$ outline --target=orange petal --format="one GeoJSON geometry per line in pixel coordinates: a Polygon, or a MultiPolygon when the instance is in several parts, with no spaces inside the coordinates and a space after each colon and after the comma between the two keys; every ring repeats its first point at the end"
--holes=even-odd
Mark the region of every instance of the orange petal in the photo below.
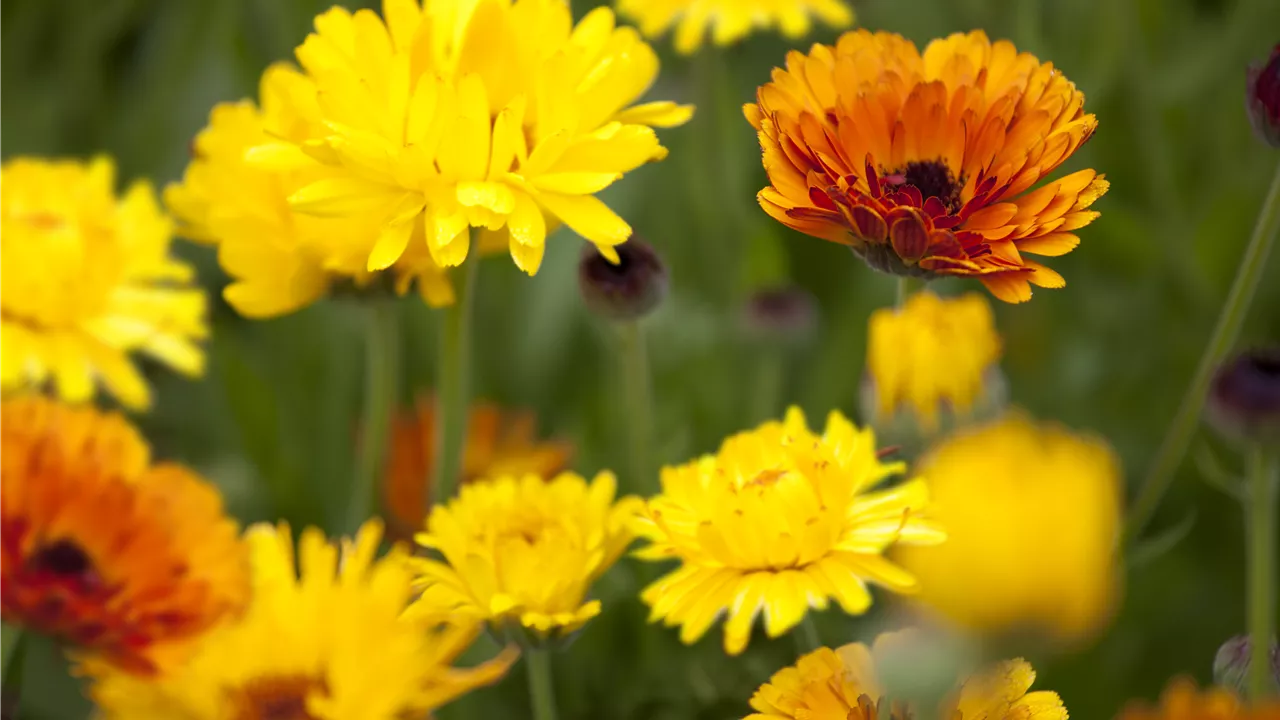
{"type": "Polygon", "coordinates": [[[996,298],[1008,303],[1016,304],[1027,301],[1033,296],[1025,273],[1009,272],[982,276],[978,278],[996,298]]]}
{"type": "Polygon", "coordinates": [[[1038,237],[1017,240],[1016,245],[1021,252],[1045,256],[1060,256],[1069,252],[1079,245],[1080,239],[1077,235],[1066,232],[1056,232],[1038,237]]]}

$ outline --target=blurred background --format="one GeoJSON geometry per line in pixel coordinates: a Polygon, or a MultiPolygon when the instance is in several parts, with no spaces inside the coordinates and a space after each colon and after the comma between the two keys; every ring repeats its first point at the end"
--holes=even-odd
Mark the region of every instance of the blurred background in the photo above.
{"type": "MultiPolygon", "coordinates": [[[[854,2],[862,27],[900,32],[922,45],[934,37],[978,27],[1052,62],[1084,91],[1100,131],[1058,174],[1089,166],[1107,174],[1112,186],[1077,251],[1051,262],[1069,281],[1065,290],[1038,290],[1032,303],[996,306],[1012,400],[1037,416],[1105,434],[1123,458],[1131,492],[1141,478],[1190,376],[1225,295],[1279,155],[1252,137],[1243,107],[1244,68],[1279,40],[1280,2],[1262,0],[861,0],[854,2]]],[[[665,463],[713,450],[722,437],[796,402],[817,422],[833,407],[856,414],[868,313],[893,301],[894,281],[869,270],[845,249],[783,229],[755,206],[754,193],[765,184],[756,142],[739,109],[793,46],[764,33],[732,48],[680,59],[662,39],[663,73],[650,97],[699,103],[693,123],[660,133],[671,154],[666,161],[634,171],[604,197],[665,256],[672,276],[671,295],[647,322],[656,400],[657,452],[665,463]],[[751,397],[759,350],[742,335],[743,298],[757,288],[792,282],[812,291],[820,311],[818,333],[789,357],[785,382],[773,408],[751,397]]],[[[114,154],[123,180],[149,176],[161,187],[182,173],[191,139],[215,102],[255,95],[258,75],[269,62],[288,58],[328,0],[9,0],[0,7],[3,156],[114,154]]],[[[212,299],[208,373],[200,383],[153,371],[158,404],[139,420],[161,456],[191,464],[221,486],[233,511],[245,522],[283,517],[294,523],[340,528],[359,417],[363,345],[358,308],[333,300],[269,323],[238,318],[218,297],[225,279],[208,249],[179,242],[178,251],[195,262],[212,299]]],[[[1190,533],[1169,552],[1128,570],[1124,607],[1102,638],[1073,654],[1027,654],[1040,672],[1037,687],[1058,690],[1076,718],[1110,718],[1128,697],[1155,698],[1169,676],[1186,672],[1207,683],[1216,648],[1243,628],[1243,530],[1238,506],[1203,483],[1188,460],[1151,527],[1156,532],[1190,522],[1190,533]]],[[[576,270],[581,241],[564,229],[551,242],[540,274],[528,279],[505,259],[485,262],[479,278],[473,373],[476,397],[537,412],[540,433],[573,443],[575,470],[623,469],[627,450],[613,329],[589,315],[578,297],[576,270]]],[[[742,658],[725,658],[718,628],[692,649],[679,646],[675,632],[643,624],[646,612],[634,595],[657,570],[625,558],[596,588],[606,610],[556,663],[562,718],[737,718],[748,713],[747,698],[762,681],[795,658],[791,640],[756,637],[742,658]]],[[[81,718],[90,711],[52,648],[44,645],[28,659],[27,718],[81,718]]],[[[411,298],[403,303],[402,404],[431,387],[436,314],[411,298]]],[[[444,718],[526,715],[525,674],[517,669],[504,682],[445,709],[444,718]]],[[[1244,346],[1280,339],[1280,274],[1268,270],[1240,343],[1244,346]]],[[[894,613],[893,599],[881,593],[872,615],[857,619],[829,612],[817,619],[828,644],[869,639],[894,613]]],[[[981,290],[977,283],[947,283],[939,291],[981,290]]]]}

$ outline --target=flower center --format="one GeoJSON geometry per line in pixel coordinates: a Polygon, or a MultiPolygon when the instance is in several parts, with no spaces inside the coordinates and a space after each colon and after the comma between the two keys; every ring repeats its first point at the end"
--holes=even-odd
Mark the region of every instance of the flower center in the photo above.
{"type": "Polygon", "coordinates": [[[884,174],[882,178],[883,182],[889,185],[889,189],[899,189],[908,185],[914,186],[926,201],[930,197],[937,197],[951,214],[957,212],[961,207],[960,192],[963,185],[941,159],[935,160],[909,162],[900,169],[884,174]]]}
{"type": "Polygon", "coordinates": [[[91,559],[79,545],[68,539],[62,538],[39,548],[28,560],[29,567],[36,572],[46,572],[65,578],[86,580],[93,574],[93,565],[91,559]]]}
{"type": "Polygon", "coordinates": [[[307,697],[315,691],[326,695],[328,690],[322,679],[306,676],[277,676],[253,679],[231,693],[235,720],[319,720],[307,709],[307,697]]]}

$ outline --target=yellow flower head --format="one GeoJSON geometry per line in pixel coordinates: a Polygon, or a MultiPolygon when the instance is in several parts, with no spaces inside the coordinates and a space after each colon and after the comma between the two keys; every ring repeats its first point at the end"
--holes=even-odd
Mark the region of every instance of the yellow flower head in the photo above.
{"type": "Polygon", "coordinates": [[[52,382],[61,397],[74,403],[91,399],[99,381],[117,400],[135,410],[148,406],[150,395],[146,382],[128,356],[134,351],[144,353],[186,374],[199,376],[204,366],[203,354],[194,341],[206,337],[204,294],[192,284],[192,268],[170,256],[171,222],[158,207],[152,186],[143,181],[134,182],[121,198],[116,196],[114,163],[104,156],[88,162],[23,158],[6,161],[0,170],[0,237],[0,285],[0,382],[5,391],[52,382]]]}
{"type": "Polygon", "coordinates": [[[1109,189],[1104,177],[1089,168],[1040,184],[1093,135],[1098,120],[1083,110],[1084,97],[1059,70],[1004,41],[992,42],[980,31],[933,40],[922,52],[900,35],[859,30],[845,33],[834,46],[815,45],[808,55],[793,51],[744,112],[758,132],[770,185],[757,195],[762,208],[778,221],[798,231],[847,246],[877,270],[908,276],[957,276],[978,278],[1000,300],[1019,303],[1031,297],[1030,284],[1054,289],[1066,283],[1059,274],[1025,255],[1059,256],[1080,244],[1075,232],[1100,215],[1088,208],[1109,189]]]}
{"type": "MultiPolygon", "coordinates": [[[[888,653],[913,631],[879,635],[871,649],[858,642],[834,650],[824,647],[801,657],[796,665],[779,671],[752,696],[750,703],[755,712],[745,720],[873,720],[884,717],[877,709],[889,703],[893,720],[907,720],[915,715],[914,708],[898,699],[886,697],[879,669],[888,653]]],[[[1067,720],[1068,714],[1058,695],[1050,691],[1028,692],[1035,679],[1035,672],[1025,660],[1018,659],[999,663],[983,672],[968,678],[943,704],[936,717],[948,720],[1067,720]]]]}
{"type": "Polygon", "coordinates": [[[999,359],[1001,347],[990,306],[981,295],[971,293],[957,298],[943,298],[926,291],[913,294],[902,308],[885,308],[875,311],[870,318],[868,333],[867,372],[872,383],[876,423],[889,421],[904,404],[912,409],[926,433],[938,428],[940,410],[946,408],[961,416],[967,414],[984,394],[986,378],[999,359]]]}
{"type": "MultiPolygon", "coordinates": [[[[261,107],[249,101],[220,104],[213,109],[208,126],[198,134],[182,182],[168,186],[164,199],[182,224],[181,231],[193,240],[217,245],[220,264],[234,281],[224,290],[224,298],[244,316],[256,318],[284,315],[314,302],[342,282],[369,289],[383,275],[366,270],[365,256],[377,239],[382,220],[375,212],[354,212],[338,217],[316,217],[293,211],[286,199],[300,188],[327,175],[323,168],[280,169],[269,164],[248,162],[247,151],[276,139],[302,142],[323,130],[314,82],[285,64],[275,64],[264,72],[259,92],[261,107]]],[[[424,246],[408,250],[388,270],[394,290],[403,295],[415,281],[424,300],[434,306],[451,304],[455,298],[449,283],[424,246]]]]}
{"type": "Polygon", "coordinates": [[[867,581],[904,593],[917,590],[916,579],[881,556],[893,544],[933,544],[945,538],[940,528],[920,515],[927,503],[927,486],[917,478],[878,492],[873,490],[892,475],[904,472],[904,463],[880,463],[871,430],[858,430],[841,413],[831,412],[822,436],[810,431],[800,410],[792,407],[783,422],[773,421],[725,440],[719,452],[661,472],[662,493],[651,499],[637,524],[638,532],[653,543],[636,554],[649,560],[680,559],[681,567],[643,590],[642,599],[651,606],[651,620],[663,619],[668,626],[681,625],[680,640],[690,644],[702,636],[722,613],[728,612],[724,641],[725,651],[733,656],[745,650],[756,615],[763,611],[768,636],[777,637],[801,622],[808,608],[825,609],[831,597],[849,614],[862,614],[871,604],[867,581]]]}
{"type": "Polygon", "coordinates": [[[295,52],[312,87],[299,102],[317,103],[322,123],[253,150],[254,163],[312,177],[288,197],[292,209],[318,217],[342,218],[369,213],[379,218],[379,232],[371,243],[362,237],[328,249],[324,259],[359,257],[369,271],[383,270],[424,247],[440,266],[459,266],[470,253],[470,227],[482,228],[480,247],[507,247],[519,268],[535,274],[542,259],[549,225],[563,222],[617,261],[613,247],[631,236],[631,227],[594,196],[630,170],[666,155],[652,128],[685,123],[693,109],[666,102],[631,105],[651,86],[658,72],[658,58],[633,28],[616,27],[611,10],[594,9],[575,26],[564,0],[426,0],[384,0],[382,14],[333,8],[316,18],[315,30],[295,52]]]}
{"type": "Polygon", "coordinates": [[[1280,702],[1273,699],[1249,705],[1241,701],[1235,693],[1223,688],[1211,688],[1198,690],[1194,681],[1185,676],[1171,680],[1162,694],[1159,706],[1153,706],[1136,700],[1119,713],[1116,720],[1280,720],[1280,702]]]}
{"type": "Polygon", "coordinates": [[[465,484],[455,499],[431,509],[426,532],[416,536],[419,543],[444,559],[414,559],[422,594],[415,611],[428,614],[444,613],[488,622],[498,631],[524,638],[518,627],[532,631],[535,641],[560,638],[576,630],[601,611],[599,600],[585,600],[591,584],[615,562],[633,538],[629,526],[640,500],[626,496],[615,503],[616,481],[611,473],[599,473],[590,484],[576,474],[564,473],[548,481],[535,475],[507,476],[465,484]]]}
{"type": "Polygon", "coordinates": [[[700,49],[709,26],[714,43],[721,46],[730,45],[746,37],[753,29],[776,27],[788,38],[798,39],[809,33],[813,16],[833,27],[841,28],[851,25],[855,14],[844,0],[617,0],[618,12],[637,21],[643,33],[651,37],[661,34],[676,25],[675,47],[681,54],[690,54],[700,49]]]}
{"type": "Polygon", "coordinates": [[[1120,526],[1121,469],[1115,453],[1100,439],[1077,435],[1055,425],[1041,425],[1016,412],[995,423],[954,436],[932,449],[918,466],[929,485],[935,518],[948,529],[948,542],[938,548],[902,548],[893,557],[921,580],[921,601],[960,625],[992,633],[1039,630],[1064,641],[1090,636],[1109,620],[1118,592],[1119,572],[1114,551],[1120,526]]]}
{"type": "Polygon", "coordinates": [[[429,623],[405,618],[403,612],[412,594],[404,549],[397,546],[388,556],[375,561],[382,528],[372,520],[338,550],[314,527],[301,533],[297,563],[289,527],[254,526],[246,534],[251,549],[254,597],[241,621],[224,625],[194,643],[186,664],[152,680],[139,679],[90,662],[84,669],[93,681],[90,693],[106,719],[179,718],[186,720],[233,720],[288,717],[315,720],[392,720],[423,716],[460,695],[500,678],[514,659],[514,650],[473,669],[461,670],[449,665],[475,638],[477,626],[429,623]]]}

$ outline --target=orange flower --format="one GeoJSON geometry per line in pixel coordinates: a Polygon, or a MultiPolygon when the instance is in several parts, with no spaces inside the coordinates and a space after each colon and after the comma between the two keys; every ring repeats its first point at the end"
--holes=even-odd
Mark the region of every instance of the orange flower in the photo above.
{"type": "Polygon", "coordinates": [[[0,460],[2,504],[0,508],[0,612],[4,620],[54,637],[112,661],[128,671],[149,674],[176,659],[165,642],[195,636],[243,606],[248,595],[247,559],[234,522],[225,516],[217,490],[188,471],[172,464],[151,465],[145,441],[120,415],[66,407],[39,396],[4,401],[0,409],[0,460]]]}
{"type": "Polygon", "coordinates": [[[1171,681],[1162,694],[1160,705],[1155,707],[1139,702],[1133,702],[1118,715],[1118,720],[1280,720],[1280,702],[1272,701],[1249,706],[1242,702],[1234,693],[1222,688],[1199,690],[1190,678],[1180,677],[1171,681]]]}
{"type": "Polygon", "coordinates": [[[916,277],[975,276],[1000,300],[1017,303],[1031,298],[1030,284],[1054,288],[1066,284],[1059,274],[1023,254],[1062,256],[1080,243],[1074,232],[1099,216],[1088,207],[1108,190],[1107,180],[1093,170],[1082,170],[1027,192],[1062,163],[1094,133],[1097,118],[1083,112],[1084,95],[1055,68],[1003,41],[993,43],[980,31],[931,42],[922,53],[900,35],[860,30],[844,34],[834,46],[815,45],[808,56],[794,51],[744,110],[762,142],[763,163],[772,184],[757,195],[764,210],[787,227],[850,247],[872,267],[885,272],[916,277]]]}
{"type": "MultiPolygon", "coordinates": [[[[568,444],[555,441],[539,442],[535,439],[536,420],[531,412],[505,412],[494,403],[476,402],[471,408],[463,457],[461,482],[466,483],[484,477],[535,474],[546,479],[567,468],[572,451],[568,444]]],[[[435,405],[431,398],[418,398],[414,408],[399,415],[393,420],[388,468],[384,481],[384,502],[391,536],[407,538],[424,527],[426,496],[430,488],[428,475],[434,464],[435,405]]]]}

